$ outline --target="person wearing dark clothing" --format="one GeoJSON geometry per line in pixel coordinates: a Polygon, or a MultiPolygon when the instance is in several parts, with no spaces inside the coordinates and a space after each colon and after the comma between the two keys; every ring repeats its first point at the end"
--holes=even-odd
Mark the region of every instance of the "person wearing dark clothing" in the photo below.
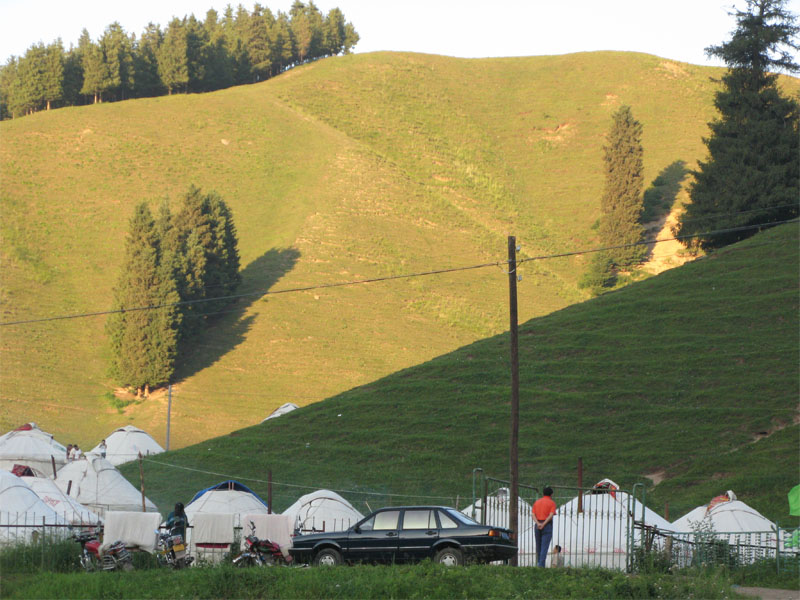
{"type": "Polygon", "coordinates": [[[184,506],[182,502],[176,503],[173,511],[169,513],[166,522],[166,527],[171,535],[180,534],[186,541],[186,529],[188,525],[188,519],[184,511],[184,506]]]}

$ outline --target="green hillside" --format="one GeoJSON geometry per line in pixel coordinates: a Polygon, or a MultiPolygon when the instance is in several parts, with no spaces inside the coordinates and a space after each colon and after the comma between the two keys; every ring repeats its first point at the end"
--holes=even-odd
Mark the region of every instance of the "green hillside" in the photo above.
{"type": "MultiPolygon", "coordinates": [[[[506,235],[517,235],[523,257],[591,247],[599,208],[602,143],[613,111],[625,102],[644,125],[645,181],[683,165],[690,169],[704,153],[702,139],[713,116],[714,70],[632,53],[592,53],[550,57],[467,60],[413,54],[381,53],[330,58],[298,68],[266,82],[202,95],[182,95],[58,110],[0,123],[2,321],[108,310],[122,257],[126,227],[136,202],[174,200],[192,184],[219,192],[233,210],[239,232],[244,291],[288,289],[483,263],[505,258],[506,235]]],[[[308,405],[507,330],[505,274],[495,269],[239,300],[196,345],[184,362],[174,389],[171,446],[180,447],[256,423],[285,401],[308,405]]],[[[103,316],[1,328],[0,427],[5,430],[32,419],[63,441],[92,446],[115,427],[131,422],[165,439],[166,397],[162,394],[118,412],[108,397],[115,384],[106,376],[107,350],[103,316]]],[[[521,321],[548,314],[585,299],[576,286],[587,257],[526,263],[520,293],[532,300],[521,304],[521,321]]],[[[789,89],[800,89],[797,79],[784,80],[789,89]]]]}
{"type": "MultiPolygon", "coordinates": [[[[764,233],[715,254],[604,296],[525,322],[520,329],[520,480],[526,484],[576,485],[576,462],[582,456],[588,485],[608,476],[627,489],[638,481],[648,485],[648,501],[657,511],[669,501],[672,519],[727,490],[784,526],[799,522],[788,514],[787,491],[798,482],[800,429],[797,408],[800,347],[798,336],[798,225],[790,224],[764,233]]],[[[478,466],[494,477],[507,477],[510,391],[508,335],[503,333],[262,424],[144,461],[147,495],[165,510],[176,500],[188,501],[197,490],[228,478],[237,478],[267,497],[267,470],[272,470],[274,506],[281,511],[309,489],[337,489],[363,511],[383,504],[432,501],[465,506],[472,493],[471,471],[478,466]]],[[[123,472],[139,486],[138,465],[124,465],[123,472]]],[[[520,295],[520,306],[537,301],[527,290],[520,295]]]]}

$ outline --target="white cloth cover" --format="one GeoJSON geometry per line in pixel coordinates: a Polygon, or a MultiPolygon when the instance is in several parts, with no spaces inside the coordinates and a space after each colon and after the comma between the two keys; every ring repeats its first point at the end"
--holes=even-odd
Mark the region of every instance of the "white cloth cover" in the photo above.
{"type": "MultiPolygon", "coordinates": [[[[165,451],[147,432],[131,425],[127,425],[116,430],[106,437],[106,459],[115,466],[138,459],[139,452],[144,456],[158,454],[165,451]]],[[[101,454],[99,442],[90,452],[96,454],[101,454]]]]}
{"type": "Polygon", "coordinates": [[[299,408],[297,404],[291,403],[286,403],[275,409],[269,416],[262,420],[262,423],[268,420],[273,419],[293,411],[299,408]]]}
{"type": "Polygon", "coordinates": [[[52,464],[54,459],[57,471],[66,463],[66,449],[49,435],[37,428],[23,431],[18,430],[12,431],[0,437],[0,468],[10,471],[17,464],[26,465],[50,477],[54,476],[52,464]]]}
{"type": "Polygon", "coordinates": [[[255,535],[260,539],[267,539],[279,545],[285,557],[289,556],[288,550],[292,544],[292,537],[294,521],[290,515],[282,514],[250,514],[242,516],[242,548],[244,548],[244,537],[252,532],[250,525],[251,521],[255,526],[255,535]]]}
{"type": "MultiPolygon", "coordinates": [[[[303,496],[282,513],[292,518],[292,527],[299,529],[304,532],[315,531],[341,531],[346,530],[364,517],[361,513],[354,508],[348,501],[338,494],[330,490],[321,489],[303,496]]],[[[242,525],[247,526],[247,522],[242,525]]]]}
{"type": "MultiPolygon", "coordinates": [[[[7,471],[0,469],[0,525],[37,525],[41,531],[41,525],[65,525],[66,521],[42,501],[36,494],[22,479],[7,471]]],[[[31,539],[37,528],[33,527],[0,527],[0,545],[4,545],[25,542],[31,539]]]]}
{"type": "Polygon", "coordinates": [[[53,479],[38,477],[22,477],[21,479],[35,492],[43,502],[72,525],[98,524],[101,520],[98,515],[69,496],[61,490],[53,479]]]}
{"type": "MultiPolygon", "coordinates": [[[[102,517],[106,511],[126,511],[137,512],[142,510],[142,498],[140,490],[136,489],[110,462],[98,456],[89,454],[86,459],[70,462],[59,470],[56,482],[59,487],[66,492],[72,481],[69,495],[85,506],[90,508],[102,517]]],[[[146,512],[158,512],[157,506],[145,497],[146,512]]]]}
{"type": "Polygon", "coordinates": [[[220,543],[231,544],[234,540],[234,514],[208,513],[197,513],[190,522],[192,543],[198,544],[205,543],[220,543]]]}
{"type": "Polygon", "coordinates": [[[161,514],[154,512],[108,511],[105,515],[105,524],[102,550],[111,544],[119,540],[123,541],[127,547],[139,549],[151,553],[155,552],[157,540],[156,532],[161,521],[161,514]]]}

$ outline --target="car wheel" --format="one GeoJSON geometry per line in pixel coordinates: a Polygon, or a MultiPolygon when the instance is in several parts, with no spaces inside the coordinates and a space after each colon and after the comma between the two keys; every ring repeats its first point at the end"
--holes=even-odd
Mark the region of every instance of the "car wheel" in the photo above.
{"type": "Polygon", "coordinates": [[[460,549],[453,547],[446,547],[436,552],[434,559],[434,563],[443,564],[447,566],[459,566],[464,564],[463,554],[460,549]]]}
{"type": "Polygon", "coordinates": [[[342,556],[340,552],[332,548],[324,548],[316,554],[313,561],[315,566],[336,566],[342,564],[342,556]]]}

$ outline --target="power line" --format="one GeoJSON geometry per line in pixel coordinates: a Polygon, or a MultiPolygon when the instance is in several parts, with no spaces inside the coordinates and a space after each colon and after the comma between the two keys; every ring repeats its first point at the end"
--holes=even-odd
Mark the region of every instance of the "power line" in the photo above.
{"type": "MultiPolygon", "coordinates": [[[[474,270],[508,264],[508,259],[492,262],[466,266],[432,270],[408,274],[379,277],[328,284],[320,284],[272,291],[266,290],[217,297],[119,309],[24,320],[1,322],[0,326],[10,326],[108,315],[198,304],[227,300],[233,300],[246,297],[274,295],[334,288],[436,275],[474,270]]],[[[566,257],[652,244],[758,229],[798,221],[798,219],[784,220],[674,237],[605,247],[587,249],[576,251],[518,259],[517,264],[527,262],[566,257]]]]}

